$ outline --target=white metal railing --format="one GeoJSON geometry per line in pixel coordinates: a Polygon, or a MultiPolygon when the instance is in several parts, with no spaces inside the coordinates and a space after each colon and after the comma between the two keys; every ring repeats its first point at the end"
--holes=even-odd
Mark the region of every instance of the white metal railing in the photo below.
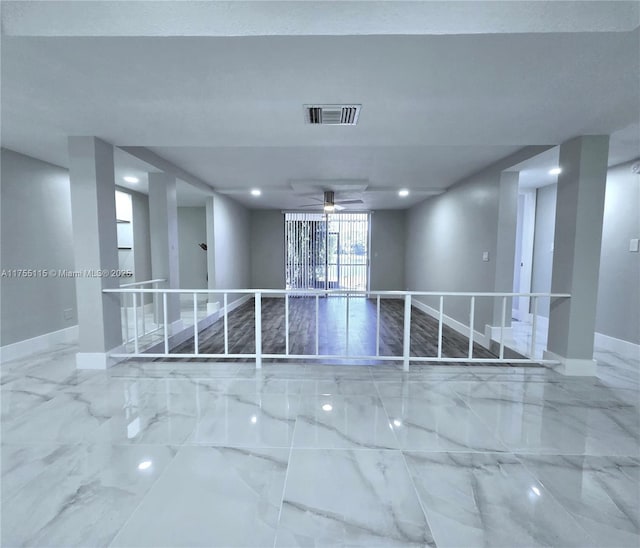
{"type": "MultiPolygon", "coordinates": [[[[152,324],[148,330],[145,318],[145,303],[144,295],[142,295],[138,304],[137,292],[128,292],[121,292],[121,307],[124,311],[124,338],[125,344],[133,342],[141,336],[148,335],[159,330],[161,325],[156,324],[152,324]],[[130,337],[129,314],[129,304],[126,300],[130,294],[134,328],[134,334],[130,337]],[[142,335],[139,335],[138,326],[140,320],[142,335]],[[140,311],[137,310],[140,306],[140,311]]],[[[132,290],[134,288],[141,288],[150,284],[153,289],[158,289],[158,284],[166,281],[166,279],[154,279],[144,281],[121,284],[120,289],[132,290]]],[[[155,312],[155,318],[159,315],[156,307],[155,312]]]]}
{"type": "Polygon", "coordinates": [[[114,357],[124,358],[129,357],[160,358],[164,357],[197,358],[238,358],[255,359],[257,368],[261,368],[263,359],[328,360],[342,359],[357,360],[402,361],[404,370],[408,371],[410,362],[485,363],[512,363],[516,364],[537,363],[556,363],[551,360],[535,359],[536,342],[537,302],[540,298],[564,299],[570,298],[570,294],[549,293],[438,292],[398,291],[372,291],[362,292],[342,290],[297,290],[245,289],[212,290],[206,289],[148,289],[131,286],[160,283],[165,280],[152,280],[135,284],[126,284],[117,289],[106,289],[102,292],[124,295],[132,294],[134,310],[134,335],[127,343],[134,342],[134,352],[113,353],[114,357]],[[410,352],[411,334],[412,300],[416,297],[437,297],[439,302],[437,313],[438,327],[437,353],[433,356],[412,356],[410,352]],[[527,297],[532,299],[533,321],[529,355],[524,358],[505,358],[505,330],[508,298],[527,297]],[[319,298],[338,296],[346,298],[346,325],[345,334],[347,353],[343,355],[337,354],[320,354],[319,333],[319,298]],[[351,298],[376,298],[375,355],[349,355],[349,305],[351,298]],[[473,356],[475,311],[477,298],[501,299],[501,320],[499,328],[499,349],[497,358],[481,358],[473,356]],[[253,296],[255,321],[255,352],[229,353],[228,298],[229,294],[253,296]],[[197,295],[223,295],[223,321],[224,353],[200,353],[197,295]],[[311,354],[294,354],[290,352],[290,311],[289,299],[293,296],[307,296],[315,299],[315,352],[311,354]],[[171,294],[191,294],[193,299],[193,353],[180,353],[171,351],[167,316],[168,306],[167,296],[171,294]],[[468,348],[466,357],[449,357],[443,355],[443,325],[447,324],[444,313],[446,297],[469,297],[469,323],[464,331],[468,338],[468,348]],[[138,329],[137,314],[137,295],[162,295],[163,352],[146,352],[140,350],[140,338],[145,336],[144,327],[141,334],[138,329]],[[263,294],[285,297],[285,353],[262,353],[262,298],[263,294]],[[403,355],[380,355],[381,297],[404,299],[403,342],[403,355]]]}

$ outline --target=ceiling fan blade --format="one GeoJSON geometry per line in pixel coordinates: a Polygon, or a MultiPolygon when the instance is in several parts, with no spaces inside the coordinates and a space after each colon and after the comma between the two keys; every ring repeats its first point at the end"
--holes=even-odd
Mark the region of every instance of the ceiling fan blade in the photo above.
{"type": "Polygon", "coordinates": [[[324,204],[320,203],[316,203],[318,204],[308,204],[296,206],[299,208],[322,208],[324,204]]]}
{"type": "Polygon", "coordinates": [[[350,200],[339,200],[335,201],[335,205],[341,204],[345,205],[354,204],[364,204],[363,200],[359,199],[354,199],[350,200]]]}

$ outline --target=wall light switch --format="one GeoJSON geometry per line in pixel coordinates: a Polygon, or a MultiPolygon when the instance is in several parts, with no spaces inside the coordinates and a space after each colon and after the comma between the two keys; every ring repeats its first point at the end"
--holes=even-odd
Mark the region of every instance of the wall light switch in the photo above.
{"type": "Polygon", "coordinates": [[[482,259],[484,262],[488,262],[489,260],[489,253],[488,251],[484,251],[482,255],[482,259]]]}
{"type": "Polygon", "coordinates": [[[640,239],[636,238],[634,238],[630,240],[629,247],[629,251],[632,252],[639,252],[640,246],[640,239]]]}
{"type": "Polygon", "coordinates": [[[73,309],[64,309],[63,314],[64,320],[69,321],[73,319],[73,309]]]}

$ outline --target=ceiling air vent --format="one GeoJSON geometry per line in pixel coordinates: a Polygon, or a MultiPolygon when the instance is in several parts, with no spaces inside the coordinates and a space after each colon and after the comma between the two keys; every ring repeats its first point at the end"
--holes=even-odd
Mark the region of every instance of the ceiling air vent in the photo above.
{"type": "Polygon", "coordinates": [[[361,105],[305,105],[305,110],[306,122],[310,124],[335,125],[356,125],[357,123],[361,107],[361,105]]]}

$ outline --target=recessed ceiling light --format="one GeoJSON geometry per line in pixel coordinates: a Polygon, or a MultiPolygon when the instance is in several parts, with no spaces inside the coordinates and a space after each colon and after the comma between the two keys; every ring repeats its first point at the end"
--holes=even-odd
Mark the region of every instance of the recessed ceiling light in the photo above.
{"type": "Polygon", "coordinates": [[[259,189],[252,189],[251,191],[251,195],[254,196],[260,196],[261,194],[261,190],[259,189]]]}
{"type": "Polygon", "coordinates": [[[124,181],[130,183],[137,183],[139,182],[139,178],[132,176],[127,176],[123,177],[124,181]]]}
{"type": "Polygon", "coordinates": [[[152,461],[148,460],[147,460],[139,463],[138,468],[140,470],[144,470],[149,469],[152,465],[152,461]]]}
{"type": "Polygon", "coordinates": [[[407,197],[409,194],[409,190],[405,189],[401,189],[400,191],[399,189],[398,195],[401,197],[407,197]]]}
{"type": "Polygon", "coordinates": [[[332,405],[327,403],[327,404],[322,405],[322,409],[327,412],[333,411],[331,410],[333,409],[332,405]]]}
{"type": "Polygon", "coordinates": [[[562,171],[562,169],[558,167],[550,170],[549,173],[551,175],[557,175],[561,173],[562,171]]]}

